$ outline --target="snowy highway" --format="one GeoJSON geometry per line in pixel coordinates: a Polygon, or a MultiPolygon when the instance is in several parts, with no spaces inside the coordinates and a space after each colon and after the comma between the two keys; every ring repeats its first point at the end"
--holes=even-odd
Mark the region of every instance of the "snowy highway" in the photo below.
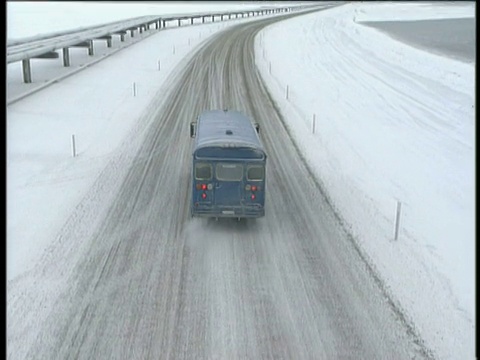
{"type": "Polygon", "coordinates": [[[426,359],[430,355],[411,326],[389,299],[375,273],[362,259],[354,243],[333,211],[286,130],[284,122],[261,82],[254,60],[254,37],[263,27],[278,19],[267,19],[234,26],[214,36],[190,58],[183,69],[170,77],[170,92],[150,103],[139,122],[133,137],[126,140],[123,152],[114,157],[98,178],[87,196],[93,198],[101,191],[115,191],[112,203],[102,205],[102,209],[78,206],[73,213],[77,225],[63,228],[59,241],[37,270],[28,286],[18,277],[8,296],[8,359],[85,359],[100,358],[123,359],[360,359],[426,359]],[[266,218],[248,221],[195,219],[189,217],[189,200],[191,141],[188,125],[203,109],[240,109],[261,124],[261,137],[268,152],[266,218]],[[120,181],[111,177],[117,167],[124,167],[125,177],[120,181]],[[45,292],[55,288],[55,299],[47,302],[45,292]]]}
{"type": "MultiPolygon", "coordinates": [[[[81,48],[72,48],[70,67],[63,66],[62,59],[32,59],[32,83],[23,82],[21,62],[7,65],[7,359],[75,358],[156,359],[328,359],[332,358],[473,359],[476,353],[475,292],[475,2],[355,2],[308,14],[282,14],[147,30],[122,42],[115,36],[112,48],[103,41],[95,41],[93,55],[81,48]],[[203,109],[228,108],[241,110],[261,124],[260,135],[267,152],[266,217],[244,221],[189,218],[191,153],[194,140],[189,137],[189,125],[203,109]],[[394,216],[401,203],[400,227],[394,216]]],[[[29,40],[140,16],[244,10],[242,3],[38,3],[8,2],[7,42],[29,40]]]]}

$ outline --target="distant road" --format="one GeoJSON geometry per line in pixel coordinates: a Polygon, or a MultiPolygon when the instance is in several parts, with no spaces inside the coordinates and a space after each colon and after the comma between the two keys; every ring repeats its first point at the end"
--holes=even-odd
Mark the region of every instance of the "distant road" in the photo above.
{"type": "Polygon", "coordinates": [[[454,58],[466,62],[475,62],[476,44],[476,18],[461,18],[459,19],[442,19],[426,20],[404,21],[388,21],[358,22],[361,24],[373,27],[385,32],[395,38],[416,47],[436,53],[454,58]]]}

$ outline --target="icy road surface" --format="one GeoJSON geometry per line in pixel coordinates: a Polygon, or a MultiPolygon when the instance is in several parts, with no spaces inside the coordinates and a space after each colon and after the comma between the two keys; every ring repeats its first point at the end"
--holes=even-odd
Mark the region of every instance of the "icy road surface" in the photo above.
{"type": "Polygon", "coordinates": [[[274,19],[238,25],[215,36],[171,78],[171,91],[150,104],[120,154],[114,157],[99,177],[89,193],[74,211],[55,244],[35,270],[33,285],[20,276],[13,281],[8,294],[7,341],[9,359],[248,359],[407,359],[428,357],[429,353],[411,326],[386,296],[381,283],[361,258],[353,242],[343,229],[297,151],[260,79],[254,64],[253,43],[255,34],[274,19]],[[261,136],[268,154],[266,218],[249,221],[193,219],[189,217],[190,158],[192,141],[189,136],[189,124],[203,109],[228,108],[242,110],[261,124],[261,136]],[[107,192],[116,192],[113,203],[103,204],[97,199],[107,192]]]}

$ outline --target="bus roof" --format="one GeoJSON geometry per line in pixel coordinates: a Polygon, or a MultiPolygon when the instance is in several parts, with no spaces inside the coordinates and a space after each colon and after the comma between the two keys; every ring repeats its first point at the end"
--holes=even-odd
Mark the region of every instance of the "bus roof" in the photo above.
{"type": "Polygon", "coordinates": [[[213,147],[217,146],[224,147],[248,147],[264,151],[263,147],[260,141],[257,133],[250,119],[242,113],[238,111],[226,110],[210,110],[204,112],[198,117],[195,141],[195,150],[205,147],[213,147]]]}

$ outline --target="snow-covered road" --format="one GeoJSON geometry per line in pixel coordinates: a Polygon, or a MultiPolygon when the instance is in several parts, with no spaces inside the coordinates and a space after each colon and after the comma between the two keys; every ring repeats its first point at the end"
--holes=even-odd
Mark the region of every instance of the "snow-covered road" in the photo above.
{"type": "MultiPolygon", "coordinates": [[[[246,20],[163,31],[86,69],[88,55],[77,52],[71,68],[85,70],[7,108],[7,128],[8,352],[13,359],[25,354],[58,352],[74,357],[79,346],[93,352],[118,351],[127,343],[133,348],[118,357],[158,354],[156,339],[181,358],[191,355],[228,357],[249,352],[261,358],[288,356],[293,351],[301,355],[338,354],[340,344],[368,355],[373,351],[381,353],[391,346],[401,359],[411,350],[421,352],[421,337],[438,358],[461,359],[474,358],[474,228],[474,122],[475,66],[471,62],[459,61],[401,43],[363,23],[375,21],[473,17],[470,4],[356,3],[272,25],[255,38],[255,55],[259,73],[248,67],[240,82],[235,74],[243,61],[250,62],[249,51],[235,57],[223,69],[227,77],[220,76],[220,70],[210,65],[211,82],[206,74],[201,87],[198,80],[207,70],[203,60],[221,64],[234,53],[212,52],[196,63],[194,75],[182,78],[194,90],[175,88],[185,99],[177,103],[168,96],[191,49],[220,30],[246,20]],[[188,131],[190,108],[178,106],[184,103],[217,107],[229,102],[266,121],[261,134],[272,155],[268,175],[272,209],[266,218],[249,225],[184,221],[186,174],[179,173],[175,184],[171,178],[185,162],[188,131]],[[403,202],[399,240],[392,241],[395,201],[403,202]],[[143,306],[159,312],[168,323],[158,324],[156,315],[137,311],[143,306]],[[262,77],[277,109],[272,106],[255,78],[262,77]],[[71,158],[70,135],[77,135],[77,157],[71,158]],[[175,145],[175,154],[148,151],[175,145]],[[327,314],[351,321],[350,326],[337,322],[327,314]],[[169,329],[189,322],[173,336],[169,329]],[[115,333],[114,346],[103,342],[115,333]],[[380,336],[385,346],[372,345],[380,336]],[[121,319],[111,328],[112,316],[121,319]],[[376,328],[376,322],[385,322],[385,328],[376,328]],[[238,102],[238,95],[253,102],[238,102]],[[132,84],[136,84],[136,96],[132,96],[132,84]]],[[[58,64],[39,60],[33,77],[41,83],[64,71],[58,64]]],[[[19,92],[25,91],[14,63],[7,71],[7,88],[19,92]]]]}
{"type": "MultiPolygon", "coordinates": [[[[37,280],[25,288],[21,280],[9,291],[8,340],[10,358],[51,357],[88,359],[102,357],[125,358],[332,358],[421,358],[429,355],[413,328],[392,304],[379,281],[365,263],[323,196],[321,190],[303,162],[262,84],[254,64],[254,37],[265,23],[251,23],[224,32],[207,44],[182,72],[171,78],[169,94],[151,102],[137,126],[142,128],[122,151],[124,176],[113,170],[116,162],[112,160],[86,196],[93,199],[98,187],[105,189],[109,183],[113,198],[101,208],[80,206],[71,213],[77,221],[64,228],[55,247],[31,275],[37,280]],[[268,157],[267,216],[263,219],[236,223],[234,219],[219,221],[189,218],[190,142],[188,127],[195,115],[208,108],[237,108],[260,122],[268,157]],[[57,282],[56,294],[44,294],[44,283],[57,282]]],[[[141,46],[155,46],[153,39],[144,42],[141,46]]]]}

